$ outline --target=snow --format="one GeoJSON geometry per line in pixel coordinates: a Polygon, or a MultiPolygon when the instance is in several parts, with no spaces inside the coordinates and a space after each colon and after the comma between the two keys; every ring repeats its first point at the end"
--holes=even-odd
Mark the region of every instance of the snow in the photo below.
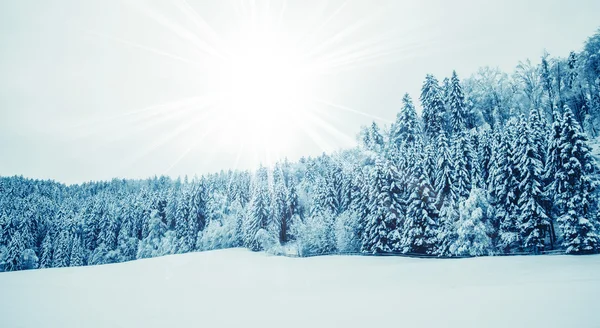
{"type": "Polygon", "coordinates": [[[599,297],[600,293],[600,256],[562,256],[492,257],[465,259],[419,259],[395,257],[329,256],[306,258],[291,258],[271,256],[242,249],[232,249],[170,256],[110,265],[0,273],[0,327],[245,327],[562,327],[600,327],[599,297]]]}
{"type": "Polygon", "coordinates": [[[590,145],[592,148],[592,154],[595,158],[597,163],[600,165],[600,137],[598,137],[595,139],[590,140],[590,145]]]}

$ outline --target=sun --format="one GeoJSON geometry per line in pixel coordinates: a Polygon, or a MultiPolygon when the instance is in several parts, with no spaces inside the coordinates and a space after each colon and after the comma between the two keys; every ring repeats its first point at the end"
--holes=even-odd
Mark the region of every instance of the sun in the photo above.
{"type": "Polygon", "coordinates": [[[261,151],[276,153],[287,147],[293,134],[297,134],[296,127],[305,119],[305,115],[314,91],[317,76],[312,66],[300,49],[288,37],[265,27],[260,29],[250,28],[246,31],[241,31],[227,42],[223,50],[225,56],[219,59],[212,68],[212,80],[216,82],[216,91],[219,109],[226,118],[227,123],[226,132],[221,137],[227,140],[244,140],[247,144],[261,151]]]}
{"type": "Polygon", "coordinates": [[[209,163],[213,160],[227,161],[232,169],[254,168],[261,164],[269,166],[284,158],[292,160],[304,154],[316,154],[356,145],[356,139],[345,131],[363,119],[391,123],[386,119],[340,103],[354,70],[410,55],[406,39],[394,33],[381,33],[371,28],[382,22],[378,20],[386,5],[367,10],[367,5],[356,3],[356,11],[345,0],[338,3],[323,1],[317,6],[305,6],[285,1],[222,1],[223,6],[192,6],[184,0],[157,6],[141,1],[127,2],[136,10],[166,32],[143,36],[157,41],[155,45],[94,32],[94,36],[108,39],[165,60],[158,68],[161,73],[168,72],[175,82],[165,92],[181,98],[110,117],[107,122],[124,121],[132,127],[123,130],[126,137],[149,131],[158,134],[151,141],[132,155],[129,166],[168,144],[175,155],[165,172],[169,172],[187,158],[187,163],[209,163]]]}

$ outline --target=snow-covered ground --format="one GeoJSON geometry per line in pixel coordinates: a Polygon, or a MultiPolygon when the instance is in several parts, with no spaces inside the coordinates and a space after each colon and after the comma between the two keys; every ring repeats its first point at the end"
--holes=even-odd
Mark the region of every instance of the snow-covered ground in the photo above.
{"type": "Polygon", "coordinates": [[[26,271],[0,274],[0,327],[11,327],[309,327],[600,327],[600,256],[563,256],[491,257],[467,259],[416,259],[392,257],[328,256],[309,258],[290,258],[270,256],[241,249],[233,249],[171,256],[104,266],[26,271]]]}

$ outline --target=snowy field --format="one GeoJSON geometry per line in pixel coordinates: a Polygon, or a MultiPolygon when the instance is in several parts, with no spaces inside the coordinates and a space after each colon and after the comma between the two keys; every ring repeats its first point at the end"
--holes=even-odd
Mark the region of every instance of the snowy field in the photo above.
{"type": "Polygon", "coordinates": [[[300,259],[270,256],[241,249],[234,249],[172,256],[103,266],[0,273],[0,327],[22,327],[335,327],[600,327],[600,256],[582,256],[494,257],[449,260],[396,258],[392,257],[329,256],[300,259]]]}

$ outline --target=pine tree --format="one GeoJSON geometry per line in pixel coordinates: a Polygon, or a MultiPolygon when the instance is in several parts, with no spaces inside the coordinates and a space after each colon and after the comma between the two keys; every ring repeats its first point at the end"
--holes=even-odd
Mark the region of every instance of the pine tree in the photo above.
{"type": "Polygon", "coordinates": [[[509,246],[514,243],[516,239],[514,235],[517,227],[511,225],[512,221],[512,216],[515,209],[514,205],[511,201],[511,194],[514,187],[513,168],[510,159],[512,155],[511,137],[508,131],[496,132],[495,138],[490,171],[490,181],[488,187],[494,209],[495,215],[492,221],[493,232],[491,236],[495,244],[504,252],[508,252],[509,246]]]}
{"type": "MultiPolygon", "coordinates": [[[[352,189],[351,193],[352,195],[351,211],[358,217],[357,234],[357,239],[361,240],[361,244],[365,239],[365,229],[367,221],[370,215],[370,209],[369,205],[371,201],[369,188],[370,188],[367,177],[367,168],[359,167],[358,166],[353,170],[352,189]]],[[[368,247],[363,251],[368,252],[368,247]]]]}
{"type": "Polygon", "coordinates": [[[81,240],[80,236],[75,236],[73,239],[72,247],[69,262],[71,267],[78,266],[82,266],[85,264],[84,261],[85,257],[84,250],[81,240]]]}
{"type": "Polygon", "coordinates": [[[401,213],[398,197],[398,189],[396,185],[396,177],[395,170],[390,163],[384,161],[379,159],[376,163],[371,182],[371,192],[372,196],[366,224],[362,248],[363,252],[376,253],[388,252],[393,249],[398,247],[400,240],[400,234],[395,229],[399,225],[401,213]]]}
{"type": "Polygon", "coordinates": [[[491,206],[488,201],[487,192],[483,189],[473,188],[468,198],[460,203],[459,218],[455,224],[456,238],[451,244],[449,252],[454,255],[463,256],[475,256],[488,255],[493,253],[493,243],[490,235],[493,229],[490,223],[491,206]]]}
{"type": "Polygon", "coordinates": [[[423,109],[422,116],[424,127],[424,131],[427,136],[434,139],[443,129],[443,125],[444,105],[442,91],[438,83],[438,80],[432,75],[428,74],[422,87],[420,99],[423,109]]]}
{"type": "Polygon", "coordinates": [[[493,144],[491,133],[488,131],[484,131],[481,135],[479,146],[477,150],[477,156],[479,164],[480,172],[481,184],[480,188],[487,188],[490,183],[490,176],[492,168],[493,144]]]}
{"type": "Polygon", "coordinates": [[[524,124],[517,125],[515,121],[511,120],[506,128],[505,135],[505,142],[506,160],[504,163],[504,176],[507,180],[498,182],[503,190],[503,202],[498,204],[497,212],[499,215],[499,226],[500,248],[506,253],[522,246],[522,243],[518,219],[518,205],[520,193],[519,188],[519,182],[521,175],[519,168],[519,163],[521,155],[518,150],[523,148],[518,146],[519,139],[518,136],[523,135],[527,132],[524,124]]]}
{"type": "Polygon", "coordinates": [[[449,87],[450,88],[448,97],[450,114],[450,124],[452,133],[455,134],[460,133],[465,130],[466,126],[467,116],[466,107],[464,103],[464,96],[460,82],[457,76],[456,71],[453,71],[449,87]]]}
{"type": "Polygon", "coordinates": [[[21,261],[21,256],[25,249],[23,238],[20,231],[15,231],[12,236],[8,245],[8,254],[5,265],[5,271],[15,271],[23,269],[21,261]]]}
{"type": "Polygon", "coordinates": [[[435,208],[435,196],[426,173],[421,169],[417,169],[417,177],[409,201],[401,241],[402,251],[405,253],[428,254],[433,254],[437,251],[438,233],[437,211],[435,208]]]}
{"type": "Polygon", "coordinates": [[[517,151],[520,157],[519,170],[520,174],[518,208],[519,215],[518,219],[521,238],[525,248],[537,253],[545,249],[545,237],[549,230],[550,224],[549,219],[543,207],[542,176],[542,163],[538,147],[535,142],[534,138],[535,118],[530,118],[528,125],[527,133],[520,135],[519,149],[517,151]]]}
{"type": "Polygon", "coordinates": [[[158,214],[156,210],[153,210],[150,215],[149,222],[148,234],[139,244],[137,255],[138,259],[146,258],[150,258],[156,256],[161,255],[159,252],[161,248],[162,244],[162,240],[165,235],[167,231],[166,226],[162,221],[158,214]]]}
{"type": "Polygon", "coordinates": [[[454,180],[454,172],[453,160],[447,139],[445,133],[441,133],[438,139],[437,146],[437,159],[435,185],[435,192],[437,196],[436,201],[436,208],[439,212],[440,226],[440,231],[438,243],[438,249],[437,253],[441,255],[447,255],[450,243],[454,238],[453,234],[455,229],[454,224],[458,216],[457,207],[457,201],[458,197],[454,180]]]}
{"type": "Polygon", "coordinates": [[[260,245],[256,239],[256,235],[260,229],[268,230],[270,222],[269,195],[268,172],[265,167],[260,167],[257,171],[255,176],[252,197],[248,215],[244,229],[244,244],[249,248],[256,251],[260,249],[260,245]]]}
{"type": "Polygon", "coordinates": [[[181,194],[177,204],[175,223],[175,231],[177,243],[177,253],[185,253],[191,251],[188,242],[188,235],[190,215],[190,200],[191,198],[190,191],[186,188],[181,194]]]}
{"type": "Polygon", "coordinates": [[[390,140],[398,147],[404,144],[412,144],[420,133],[419,124],[416,111],[409,93],[405,93],[402,99],[402,107],[400,113],[397,114],[396,120],[391,130],[392,134],[390,140]]]}
{"type": "Polygon", "coordinates": [[[68,231],[64,230],[59,233],[59,234],[54,245],[53,260],[53,267],[69,267],[69,259],[70,255],[71,245],[70,237],[68,231]]]}
{"type": "Polygon", "coordinates": [[[471,176],[472,172],[473,152],[472,146],[467,137],[467,134],[463,133],[464,134],[457,135],[454,139],[454,165],[454,179],[456,191],[457,201],[466,199],[469,195],[472,184],[471,176]]]}
{"type": "Polygon", "coordinates": [[[52,255],[53,247],[50,235],[50,233],[46,233],[46,235],[43,240],[41,248],[41,256],[39,264],[40,269],[41,268],[48,268],[52,267],[52,255]]]}
{"type": "Polygon", "coordinates": [[[551,247],[553,248],[557,237],[556,235],[555,222],[557,218],[557,211],[555,199],[559,193],[559,185],[556,178],[558,169],[561,165],[560,150],[562,117],[555,111],[553,114],[555,118],[552,127],[552,132],[549,140],[545,158],[546,158],[543,177],[543,188],[545,201],[544,204],[545,210],[550,218],[550,239],[551,247]]]}
{"type": "Polygon", "coordinates": [[[587,139],[581,130],[570,109],[566,108],[562,119],[559,152],[560,161],[556,176],[558,187],[558,193],[555,199],[558,210],[558,221],[561,227],[563,239],[563,245],[568,253],[591,253],[597,251],[600,247],[600,237],[598,231],[598,204],[594,194],[596,187],[596,183],[593,179],[598,172],[598,168],[591,154],[591,149],[587,143],[587,139]]]}

